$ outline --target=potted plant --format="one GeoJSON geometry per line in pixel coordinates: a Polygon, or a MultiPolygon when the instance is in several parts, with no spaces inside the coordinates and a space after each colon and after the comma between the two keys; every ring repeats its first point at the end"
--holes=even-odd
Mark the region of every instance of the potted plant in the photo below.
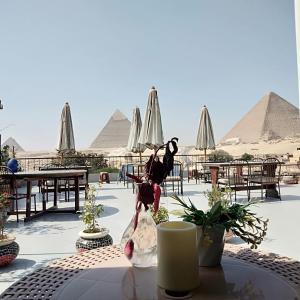
{"type": "Polygon", "coordinates": [[[159,208],[157,212],[156,213],[153,206],[151,206],[151,211],[153,219],[156,225],[161,223],[169,221],[169,216],[168,211],[165,207],[161,206],[159,208]]]}
{"type": "Polygon", "coordinates": [[[237,236],[249,244],[250,244],[252,249],[256,249],[258,245],[262,242],[266,234],[268,220],[264,220],[256,215],[250,208],[255,202],[249,202],[246,204],[240,204],[222,200],[216,201],[208,211],[199,210],[189,199],[188,203],[181,199],[176,194],[172,196],[184,209],[184,213],[182,217],[184,221],[192,222],[198,226],[199,265],[204,266],[216,266],[220,264],[224,247],[224,231],[228,232],[230,230],[237,236]]]}
{"type": "Polygon", "coordinates": [[[83,251],[105,246],[113,245],[113,239],[109,234],[109,230],[106,228],[100,227],[96,219],[103,213],[104,209],[103,204],[96,204],[96,186],[89,186],[88,195],[87,199],[85,200],[83,210],[80,217],[83,222],[86,226],[84,230],[80,231],[79,234],[80,238],[76,242],[76,247],[78,251],[83,251]]]}
{"type": "Polygon", "coordinates": [[[11,196],[7,193],[1,193],[0,196],[0,266],[4,266],[12,262],[17,256],[19,252],[19,246],[15,241],[15,237],[11,235],[5,234],[5,232],[4,231],[8,216],[8,212],[10,207],[11,201],[11,196]]]}

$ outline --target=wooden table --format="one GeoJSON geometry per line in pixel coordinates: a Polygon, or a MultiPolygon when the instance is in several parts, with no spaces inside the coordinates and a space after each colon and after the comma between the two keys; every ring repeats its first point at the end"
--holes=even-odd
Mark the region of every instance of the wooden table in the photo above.
{"type": "Polygon", "coordinates": [[[65,170],[43,170],[27,172],[19,172],[12,174],[4,174],[0,176],[8,177],[13,180],[25,180],[27,184],[27,188],[26,193],[27,194],[26,201],[26,216],[24,221],[28,221],[43,214],[47,212],[51,212],[55,213],[60,212],[69,212],[76,213],[79,209],[79,179],[83,178],[87,171],[82,169],[78,170],[74,169],[70,170],[63,169],[65,170]],[[31,216],[31,199],[32,181],[36,180],[54,180],[54,194],[53,207],[46,209],[46,201],[47,200],[43,199],[42,207],[42,211],[38,212],[31,216]],[[70,210],[57,210],[58,179],[73,179],[75,188],[75,205],[74,209],[70,210]]]}
{"type": "Polygon", "coordinates": [[[85,177],[85,199],[87,199],[88,188],[89,176],[89,171],[91,168],[91,166],[80,165],[62,166],[56,166],[53,165],[49,166],[40,167],[39,170],[43,171],[52,170],[86,170],[85,177]]]}
{"type": "MultiPolygon", "coordinates": [[[[117,246],[110,246],[85,252],[53,262],[49,265],[41,268],[24,277],[10,287],[0,295],[0,299],[10,299],[77,300],[96,300],[100,299],[109,300],[132,299],[138,300],[161,299],[166,299],[165,291],[156,285],[156,266],[149,268],[133,268],[117,246]]],[[[269,300],[293,300],[300,299],[300,262],[276,255],[255,251],[235,245],[226,244],[221,267],[213,268],[199,268],[199,287],[191,293],[191,299],[212,300],[234,299],[269,300]]]]}

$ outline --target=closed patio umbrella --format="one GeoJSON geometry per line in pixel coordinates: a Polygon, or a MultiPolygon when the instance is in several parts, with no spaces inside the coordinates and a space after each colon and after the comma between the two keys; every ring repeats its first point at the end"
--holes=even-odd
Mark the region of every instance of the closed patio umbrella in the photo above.
{"type": "Polygon", "coordinates": [[[69,152],[74,152],[75,150],[75,145],[73,129],[72,122],[70,107],[68,103],[69,102],[66,102],[62,111],[61,117],[60,128],[60,134],[59,139],[57,151],[62,154],[69,152]]]}
{"type": "Polygon", "coordinates": [[[137,106],[133,111],[133,115],[131,125],[128,141],[127,148],[130,151],[134,153],[139,153],[140,157],[140,163],[141,161],[141,153],[144,152],[144,151],[146,147],[138,142],[141,130],[142,124],[140,112],[140,110],[137,106]]]}
{"type": "Polygon", "coordinates": [[[215,144],[213,130],[211,121],[208,110],[206,106],[202,107],[200,122],[198,131],[196,144],[195,148],[199,150],[204,150],[204,154],[205,160],[206,162],[206,150],[209,149],[215,149],[215,144]]]}
{"type": "Polygon", "coordinates": [[[146,146],[148,148],[152,149],[156,149],[164,144],[163,139],[163,133],[162,126],[161,117],[158,99],[157,92],[154,86],[149,91],[147,108],[146,109],[144,121],[142,125],[141,132],[139,139],[139,143],[146,146]]]}

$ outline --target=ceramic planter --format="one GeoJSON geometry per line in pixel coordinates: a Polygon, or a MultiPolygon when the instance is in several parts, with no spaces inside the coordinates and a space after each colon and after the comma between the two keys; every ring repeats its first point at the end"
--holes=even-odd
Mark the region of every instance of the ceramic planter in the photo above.
{"type": "Polygon", "coordinates": [[[17,256],[19,252],[19,246],[15,241],[15,237],[11,236],[8,236],[6,239],[0,240],[0,267],[5,266],[11,263],[17,256]]]}
{"type": "Polygon", "coordinates": [[[102,228],[104,229],[100,232],[96,233],[87,233],[83,231],[79,231],[79,239],[77,239],[76,244],[77,251],[82,252],[84,251],[93,249],[106,246],[109,246],[113,244],[113,240],[111,236],[109,234],[109,230],[106,228],[102,228]]]}
{"type": "Polygon", "coordinates": [[[206,227],[204,231],[202,227],[200,226],[197,227],[197,234],[199,254],[199,266],[212,267],[220,265],[224,248],[224,236],[225,230],[223,226],[217,225],[212,227],[206,227]]]}

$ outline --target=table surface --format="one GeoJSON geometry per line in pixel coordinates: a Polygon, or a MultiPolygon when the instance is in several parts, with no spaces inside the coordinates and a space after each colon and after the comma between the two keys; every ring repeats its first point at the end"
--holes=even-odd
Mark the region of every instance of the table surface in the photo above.
{"type": "Polygon", "coordinates": [[[53,178],[68,177],[72,177],[83,176],[85,175],[87,171],[83,169],[65,169],[61,170],[40,170],[32,171],[26,172],[28,171],[23,171],[12,174],[3,174],[0,176],[9,176],[7,177],[13,176],[17,179],[32,178],[39,178],[37,179],[44,178],[53,178]]]}
{"type": "MultiPolygon", "coordinates": [[[[133,268],[117,246],[111,246],[96,249],[58,260],[26,276],[11,286],[1,295],[0,299],[60,299],[67,300],[122,299],[168,299],[163,290],[156,286],[156,267],[146,268],[133,268]]],[[[234,245],[226,244],[221,268],[200,268],[200,286],[192,292],[189,299],[252,299],[292,300],[300,299],[300,262],[273,254],[268,254],[234,245]]]]}

